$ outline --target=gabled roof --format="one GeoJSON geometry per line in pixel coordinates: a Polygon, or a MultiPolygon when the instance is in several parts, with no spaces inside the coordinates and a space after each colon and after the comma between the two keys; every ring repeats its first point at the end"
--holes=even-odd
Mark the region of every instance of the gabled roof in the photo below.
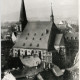
{"type": "Polygon", "coordinates": [[[63,34],[56,34],[55,43],[54,41],[54,46],[64,46],[65,45],[64,42],[63,34]]]}
{"type": "MultiPolygon", "coordinates": [[[[28,22],[28,23],[25,28],[19,39],[16,41],[16,43],[13,48],[15,47],[16,48],[30,48],[35,49],[33,48],[44,49],[48,49],[48,42],[51,30],[52,24],[52,22],[48,22],[45,21],[41,22],[28,22]]],[[[54,26],[53,25],[53,27],[54,27],[54,26]]]]}
{"type": "Polygon", "coordinates": [[[70,38],[68,39],[75,38],[79,39],[79,33],[77,32],[72,33],[74,32],[70,33],[66,33],[65,35],[65,38],[70,38]]]}

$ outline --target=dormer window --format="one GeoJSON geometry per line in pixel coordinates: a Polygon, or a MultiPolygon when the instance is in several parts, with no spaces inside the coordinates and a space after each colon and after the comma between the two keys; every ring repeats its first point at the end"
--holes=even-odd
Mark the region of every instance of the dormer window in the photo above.
{"type": "Polygon", "coordinates": [[[36,36],[36,33],[34,33],[34,36],[36,36]]]}
{"type": "Polygon", "coordinates": [[[25,46],[25,43],[23,43],[23,46],[25,46]]]}
{"type": "Polygon", "coordinates": [[[32,43],[29,45],[32,46],[32,43]]]}
{"type": "Polygon", "coordinates": [[[28,39],[26,36],[26,41],[28,39]]]}
{"type": "Polygon", "coordinates": [[[28,37],[30,35],[28,32],[28,37]]]}
{"type": "Polygon", "coordinates": [[[37,44],[37,47],[39,47],[39,44],[37,44]]]}
{"type": "Polygon", "coordinates": [[[48,28],[47,30],[46,28],[46,34],[50,33],[49,32],[48,28]]]}
{"type": "Polygon", "coordinates": [[[33,39],[34,41],[34,36],[33,39]]]}
{"type": "Polygon", "coordinates": [[[43,36],[43,33],[40,35],[43,36]]]}
{"type": "Polygon", "coordinates": [[[42,40],[42,38],[39,39],[42,40]]]}

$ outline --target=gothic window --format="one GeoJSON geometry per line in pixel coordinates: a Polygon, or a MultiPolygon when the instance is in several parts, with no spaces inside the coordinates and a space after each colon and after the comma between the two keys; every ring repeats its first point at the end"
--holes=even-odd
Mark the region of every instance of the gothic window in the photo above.
{"type": "Polygon", "coordinates": [[[23,53],[23,50],[22,51],[23,53]]]}
{"type": "Polygon", "coordinates": [[[18,58],[20,55],[20,50],[18,50],[18,58]]]}
{"type": "Polygon", "coordinates": [[[27,49],[25,52],[25,56],[27,56],[27,49]]]}
{"type": "Polygon", "coordinates": [[[32,56],[34,54],[34,50],[32,50],[31,53],[32,56]]]}
{"type": "Polygon", "coordinates": [[[61,47],[60,46],[59,53],[60,55],[64,55],[64,49],[61,47]]]}
{"type": "Polygon", "coordinates": [[[41,51],[39,51],[39,57],[41,60],[41,51]]]}
{"type": "Polygon", "coordinates": [[[34,52],[37,53],[37,51],[34,52]]]}

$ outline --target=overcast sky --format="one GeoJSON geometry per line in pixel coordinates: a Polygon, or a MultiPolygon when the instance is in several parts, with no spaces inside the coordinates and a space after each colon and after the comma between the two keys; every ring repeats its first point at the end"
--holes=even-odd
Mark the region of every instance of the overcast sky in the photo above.
{"type": "MultiPolygon", "coordinates": [[[[49,20],[50,18],[51,10],[50,12],[51,8],[51,1],[53,5],[53,11],[55,18],[55,20],[65,19],[65,17],[68,21],[68,19],[76,21],[74,20],[78,20],[78,0],[24,0],[25,4],[26,12],[28,19],[29,20],[49,20]]],[[[19,19],[19,15],[21,4],[21,0],[1,0],[1,12],[2,22],[5,21],[18,21],[19,19]]]]}

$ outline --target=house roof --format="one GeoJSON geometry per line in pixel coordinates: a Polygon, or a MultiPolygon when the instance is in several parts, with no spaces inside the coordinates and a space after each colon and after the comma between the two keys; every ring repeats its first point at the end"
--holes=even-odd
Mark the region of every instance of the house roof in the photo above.
{"type": "Polygon", "coordinates": [[[70,38],[68,39],[74,38],[75,40],[75,38],[79,39],[79,33],[77,32],[73,32],[75,33],[69,33],[65,34],[65,38],[70,38]]]}
{"type": "Polygon", "coordinates": [[[56,34],[55,43],[54,41],[54,46],[64,46],[64,41],[63,34],[56,34]]]}
{"type": "MultiPolygon", "coordinates": [[[[16,42],[16,44],[12,47],[15,48],[35,48],[38,49],[36,48],[41,49],[47,49],[48,47],[48,41],[51,30],[52,24],[52,22],[42,21],[44,22],[28,22],[28,23],[25,28],[20,37],[16,42]]],[[[53,25],[53,27],[54,27],[54,26],[53,25]]]]}

